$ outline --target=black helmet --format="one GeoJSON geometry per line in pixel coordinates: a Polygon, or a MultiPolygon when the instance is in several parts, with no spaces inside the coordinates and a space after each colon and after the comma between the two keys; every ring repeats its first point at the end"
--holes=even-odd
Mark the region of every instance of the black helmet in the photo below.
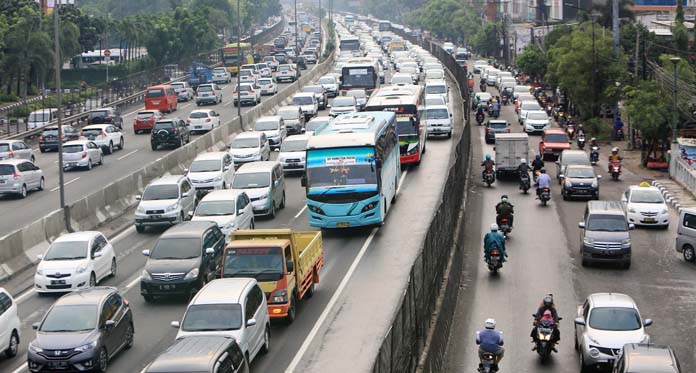
{"type": "Polygon", "coordinates": [[[546,169],[545,168],[541,168],[540,171],[542,173],[546,173],[546,169]]]}
{"type": "Polygon", "coordinates": [[[541,157],[538,153],[535,157],[536,160],[541,160],[541,157]]]}

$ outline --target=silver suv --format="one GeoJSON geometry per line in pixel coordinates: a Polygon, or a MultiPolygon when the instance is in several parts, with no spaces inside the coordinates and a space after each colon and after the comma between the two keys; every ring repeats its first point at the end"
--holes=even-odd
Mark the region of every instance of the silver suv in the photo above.
{"type": "Polygon", "coordinates": [[[162,177],[151,182],[145,189],[142,196],[139,195],[135,198],[140,201],[136,210],[134,219],[136,230],[140,233],[144,232],[147,226],[170,226],[184,221],[190,212],[194,210],[196,199],[196,193],[187,177],[182,175],[171,175],[162,177]]]}
{"type": "Polygon", "coordinates": [[[43,190],[45,186],[45,182],[43,174],[40,168],[34,165],[31,161],[18,159],[12,159],[8,160],[0,161],[0,195],[11,194],[17,195],[21,198],[27,197],[27,191],[32,189],[43,190]]]}

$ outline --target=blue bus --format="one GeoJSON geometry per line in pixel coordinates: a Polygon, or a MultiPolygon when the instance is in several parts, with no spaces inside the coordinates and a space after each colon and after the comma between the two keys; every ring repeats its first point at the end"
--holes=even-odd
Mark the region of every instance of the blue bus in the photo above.
{"type": "Polygon", "coordinates": [[[306,175],[301,182],[305,187],[310,226],[324,228],[340,228],[377,225],[382,223],[395,198],[400,176],[399,142],[397,132],[396,115],[392,112],[362,112],[341,115],[333,120],[309,139],[306,154],[306,175]]]}

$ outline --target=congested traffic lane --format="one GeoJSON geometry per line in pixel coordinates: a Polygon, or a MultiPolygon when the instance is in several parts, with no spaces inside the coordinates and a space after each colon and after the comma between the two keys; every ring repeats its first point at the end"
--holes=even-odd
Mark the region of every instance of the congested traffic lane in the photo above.
{"type": "MultiPolygon", "coordinates": [[[[652,342],[671,345],[675,350],[685,371],[694,371],[694,337],[696,330],[692,320],[695,309],[695,284],[692,265],[686,264],[674,250],[677,215],[670,210],[672,224],[669,230],[639,229],[631,231],[633,255],[633,263],[629,271],[610,266],[581,267],[579,254],[580,234],[578,223],[582,218],[586,204],[582,201],[563,201],[559,193],[561,187],[554,181],[551,186],[553,198],[548,206],[542,207],[531,190],[529,195],[522,195],[515,181],[497,181],[490,189],[481,184],[480,167],[473,167],[470,176],[474,182],[467,208],[467,257],[447,355],[447,371],[474,371],[478,364],[475,332],[482,329],[485,318],[495,318],[505,338],[505,357],[501,364],[501,371],[537,372],[579,372],[580,362],[573,346],[574,321],[577,307],[590,293],[615,292],[627,294],[635,300],[643,318],[655,319],[655,325],[646,329],[652,342]],[[495,205],[503,194],[507,194],[515,206],[515,218],[513,231],[506,245],[509,259],[498,276],[492,276],[484,265],[482,255],[483,236],[495,220],[495,205]],[[557,353],[545,364],[541,364],[530,343],[531,317],[546,293],[553,293],[561,318],[561,341],[557,353]]],[[[595,172],[604,176],[600,183],[600,200],[618,200],[628,186],[638,184],[644,180],[624,167],[620,182],[611,181],[606,172],[606,157],[610,146],[603,144],[601,161],[595,168],[595,172]]],[[[484,145],[482,126],[473,129],[475,144],[473,165],[478,166],[486,153],[494,154],[494,145],[484,145]]],[[[502,109],[502,117],[511,123],[513,132],[522,132],[512,105],[502,109]]],[[[530,158],[538,150],[539,136],[530,136],[530,158]]],[[[545,162],[552,178],[556,176],[555,165],[545,162]]]]}
{"type": "MultiPolygon", "coordinates": [[[[125,149],[116,151],[110,155],[104,155],[104,166],[95,166],[91,171],[81,170],[65,172],[66,200],[68,204],[89,194],[165,155],[170,149],[151,150],[149,133],[135,134],[133,130],[133,122],[138,111],[145,110],[141,105],[134,105],[122,111],[125,149]]],[[[0,198],[0,214],[14,218],[0,220],[0,232],[8,233],[32,222],[59,208],[58,173],[58,157],[56,152],[41,153],[35,149],[36,163],[42,170],[46,181],[46,190],[39,192],[30,192],[25,201],[11,196],[0,198]]],[[[223,92],[223,102],[215,105],[197,106],[194,100],[179,103],[177,111],[165,115],[166,118],[179,117],[185,121],[191,111],[198,109],[210,109],[220,113],[221,124],[230,121],[237,117],[237,108],[232,105],[233,91],[236,86],[235,79],[232,83],[221,85],[223,92]]],[[[285,89],[291,83],[278,83],[279,92],[285,89]]],[[[308,69],[301,72],[306,74],[317,65],[308,65],[308,69]]],[[[250,110],[253,106],[242,106],[242,113],[250,110]]],[[[262,101],[271,97],[263,96],[262,101]]],[[[192,135],[191,140],[195,140],[196,135],[192,135]]],[[[251,124],[245,123],[247,127],[251,124]]]]}

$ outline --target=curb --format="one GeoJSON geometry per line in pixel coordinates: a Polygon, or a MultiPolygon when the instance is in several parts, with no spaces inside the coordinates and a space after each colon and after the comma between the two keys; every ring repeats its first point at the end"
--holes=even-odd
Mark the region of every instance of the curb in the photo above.
{"type": "Polygon", "coordinates": [[[681,206],[680,201],[677,197],[673,196],[666,186],[659,182],[654,180],[650,183],[656,187],[660,190],[667,203],[669,204],[680,214],[682,210],[681,206]]]}

